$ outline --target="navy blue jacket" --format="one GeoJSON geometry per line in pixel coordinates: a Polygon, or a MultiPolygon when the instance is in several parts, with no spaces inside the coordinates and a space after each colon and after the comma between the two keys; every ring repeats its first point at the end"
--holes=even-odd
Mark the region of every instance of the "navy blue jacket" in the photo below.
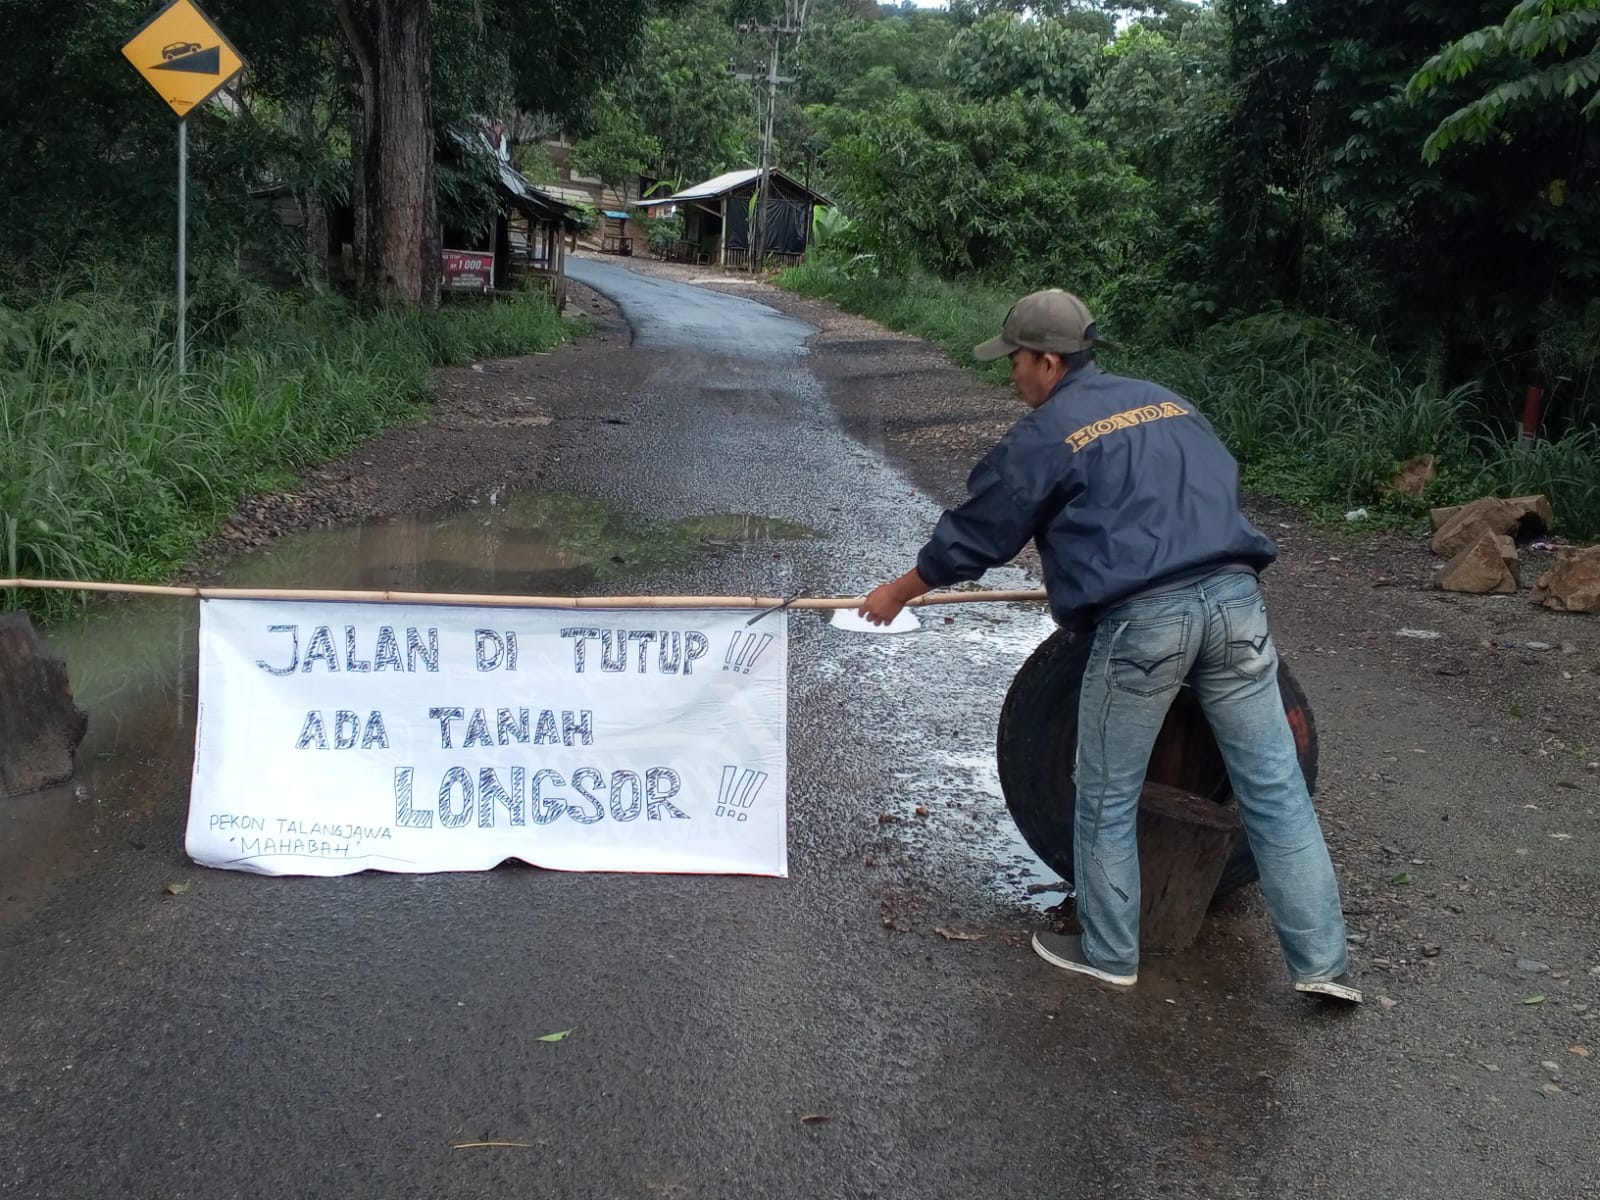
{"type": "Polygon", "coordinates": [[[1021,419],[969,474],[969,501],[944,513],[917,560],[917,571],[933,589],[980,577],[987,569],[1007,563],[1033,538],[1038,543],[1051,610],[1059,625],[1079,629],[1093,623],[1106,608],[1133,596],[1204,576],[1213,567],[1236,565],[1260,571],[1276,559],[1276,548],[1240,511],[1238,465],[1203,416],[1187,401],[1154,383],[1117,376],[1092,365],[1069,373],[1045,403],[1021,419]]]}

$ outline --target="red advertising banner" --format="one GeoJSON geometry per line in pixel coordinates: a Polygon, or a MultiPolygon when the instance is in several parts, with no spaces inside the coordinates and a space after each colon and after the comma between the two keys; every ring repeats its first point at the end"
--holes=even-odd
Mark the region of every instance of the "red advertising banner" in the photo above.
{"type": "Polygon", "coordinates": [[[442,283],[445,288],[464,288],[470,290],[489,290],[493,284],[493,253],[489,251],[463,251],[446,249],[442,253],[442,283]]]}

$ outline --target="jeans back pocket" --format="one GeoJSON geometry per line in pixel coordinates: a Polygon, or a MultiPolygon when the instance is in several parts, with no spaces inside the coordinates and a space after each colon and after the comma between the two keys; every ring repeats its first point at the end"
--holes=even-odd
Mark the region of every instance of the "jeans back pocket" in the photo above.
{"type": "Polygon", "coordinates": [[[1226,640],[1225,650],[1225,666],[1241,678],[1258,679],[1276,666],[1276,652],[1271,640],[1265,603],[1258,591],[1248,597],[1219,604],[1218,609],[1222,617],[1226,640]]]}
{"type": "Polygon", "coordinates": [[[1153,696],[1178,687],[1186,675],[1191,624],[1189,613],[1177,613],[1166,616],[1138,619],[1128,622],[1115,636],[1111,650],[1110,663],[1112,681],[1117,690],[1143,696],[1153,696]]]}

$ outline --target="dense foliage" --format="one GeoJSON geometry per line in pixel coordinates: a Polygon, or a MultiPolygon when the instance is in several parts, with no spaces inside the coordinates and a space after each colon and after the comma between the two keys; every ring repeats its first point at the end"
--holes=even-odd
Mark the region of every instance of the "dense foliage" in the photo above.
{"type": "MultiPolygon", "coordinates": [[[[306,234],[334,203],[353,200],[360,148],[361,80],[333,0],[293,0],[271,5],[205,0],[205,8],[248,61],[242,85],[190,116],[190,370],[181,381],[173,370],[176,144],[174,115],[118,51],[155,9],[155,0],[82,0],[47,11],[33,0],[0,0],[0,388],[0,575],[154,579],[169,574],[243,492],[279,484],[302,467],[340,453],[394,421],[410,418],[428,395],[436,364],[548,348],[569,329],[542,294],[434,310],[366,309],[331,293],[306,234]],[[273,291],[237,267],[243,246],[297,275],[304,288],[273,291]],[[294,228],[274,218],[263,194],[267,188],[301,206],[306,222],[294,228]]],[[[449,146],[448,129],[483,115],[507,116],[532,140],[563,119],[583,120],[594,92],[632,53],[650,5],[645,0],[510,0],[431,7],[431,124],[424,136],[449,146]]],[[[479,164],[459,158],[437,176],[438,211],[459,225],[482,222],[497,202],[479,164]]],[[[5,599],[49,614],[66,602],[61,594],[31,593],[5,599]]]]}
{"type": "MultiPolygon", "coordinates": [[[[561,125],[580,134],[577,161],[608,180],[688,181],[757,162],[769,37],[761,23],[803,12],[803,28],[780,39],[776,160],[832,197],[855,224],[842,248],[876,256],[879,268],[1058,282],[1106,296],[1122,321],[1160,338],[1189,337],[1214,321],[1279,307],[1337,319],[1410,355],[1430,356],[1446,383],[1481,382],[1490,412],[1512,413],[1527,382],[1543,383],[1555,422],[1593,421],[1594,281],[1600,277],[1600,206],[1592,122],[1600,108],[1600,0],[1145,0],[959,0],[943,11],[852,0],[487,0],[429,7],[432,105],[438,126],[480,115],[502,119],[526,146],[561,125]]],[[[57,262],[115,242],[127,230],[171,227],[172,117],[116,53],[147,11],[147,0],[84,0],[40,21],[31,0],[0,0],[0,156],[0,258],[49,278],[57,262]]],[[[191,119],[195,244],[228,252],[244,233],[275,242],[286,263],[311,263],[248,197],[263,184],[282,181],[307,198],[347,199],[356,182],[362,86],[354,55],[330,0],[267,6],[216,0],[207,7],[250,61],[236,104],[211,106],[191,119]]],[[[454,223],[471,223],[490,195],[445,170],[439,210],[454,223]]],[[[360,0],[368,7],[425,0],[360,0]]]]}
{"type": "MultiPolygon", "coordinates": [[[[959,344],[1001,298],[1046,282],[1080,290],[1139,361],[1209,400],[1257,483],[1300,498],[1368,501],[1400,458],[1432,451],[1446,464],[1436,496],[1489,484],[1548,488],[1571,523],[1599,530],[1600,154],[1600,0],[953,0],[947,10],[849,0],[330,0],[208,0],[207,8],[250,62],[242,88],[190,118],[192,235],[201,392],[220,405],[206,420],[251,424],[257,395],[318,394],[296,371],[362,388],[367,354],[393,333],[335,302],[314,321],[261,320],[271,351],[204,317],[205,296],[224,295],[240,244],[263,248],[316,294],[326,288],[305,234],[334,202],[388,203],[371,151],[371,72],[340,15],[426,14],[426,61],[385,62],[424,88],[434,137],[447,150],[464,121],[499,119],[530,171],[549,168],[539,142],[560,128],[578,136],[574,162],[609,181],[669,187],[758,162],[775,20],[800,23],[778,39],[774,161],[829,197],[805,285],[959,344]],[[1544,389],[1543,441],[1519,445],[1514,435],[1529,385],[1544,389]],[[286,229],[253,194],[271,184],[297,199],[307,224],[286,229]],[[275,355],[260,387],[234,393],[210,374],[275,355]],[[319,339],[320,322],[349,329],[343,349],[319,339]]],[[[171,336],[171,306],[152,299],[133,317],[131,298],[169,295],[168,266],[84,275],[85,264],[147,262],[128,242],[174,228],[174,118],[117,52],[154,0],[83,0],[42,12],[33,0],[0,0],[0,347],[0,419],[14,448],[0,495],[0,548],[18,569],[65,563],[51,504],[98,515],[93,469],[71,468],[47,420],[67,394],[104,397],[130,424],[107,443],[170,449],[130,430],[192,401],[138,376],[135,358],[159,369],[171,336]],[[108,358],[102,326],[122,348],[108,358]]],[[[452,226],[481,224],[494,202],[482,162],[450,152],[424,189],[452,226]]],[[[239,482],[182,462],[150,485],[191,518],[239,482]]],[[[411,326],[407,396],[414,390],[444,316],[411,326]]],[[[153,563],[170,561],[172,546],[131,519],[117,535],[153,563]]]]}
{"type": "Polygon", "coordinates": [[[936,14],[884,9],[877,20],[821,5],[796,51],[802,119],[781,126],[783,162],[815,162],[820,185],[855,223],[842,248],[883,270],[920,269],[1027,285],[1045,277],[1099,297],[1124,334],[1164,343],[1197,336],[1212,323],[1279,309],[1330,319],[1426,367],[1441,387],[1477,386],[1479,414],[1504,422],[1518,416],[1527,385],[1543,386],[1551,430],[1600,420],[1600,391],[1592,386],[1600,333],[1593,289],[1600,272],[1600,163],[1591,124],[1600,106],[1600,0],[1413,0],[1218,0],[1214,3],[1024,5],[988,0],[936,14]],[[818,51],[848,65],[844,73],[811,61],[818,51]]]}
{"type": "Polygon", "coordinates": [[[902,269],[921,264],[943,273],[980,272],[1035,285],[1070,276],[1085,290],[1097,290],[1137,263],[1137,252],[1152,234],[1151,214],[1143,202],[1148,186],[1130,166],[1087,134],[1080,119],[1045,96],[1010,92],[989,103],[950,98],[928,90],[903,92],[862,112],[834,110],[821,115],[820,126],[830,138],[829,163],[840,179],[839,194],[857,218],[862,238],[892,265],[902,269]]]}
{"type": "MultiPolygon", "coordinates": [[[[338,13],[341,5],[375,11],[423,4],[428,25],[429,62],[397,64],[421,73],[439,145],[454,149],[444,130],[473,119],[498,119],[531,142],[565,124],[582,127],[596,120],[596,96],[636,54],[648,16],[672,7],[674,0],[486,0],[468,5],[411,0],[288,0],[266,6],[245,0],[207,0],[204,8],[248,62],[241,85],[189,117],[191,238],[196,257],[231,257],[243,237],[272,243],[282,263],[314,276],[298,234],[285,233],[250,196],[270,185],[285,185],[304,200],[349,201],[362,166],[362,71],[338,13]]],[[[20,287],[50,283],[61,264],[111,251],[129,234],[175,227],[176,142],[174,114],[122,58],[118,48],[159,6],[157,0],[78,0],[45,13],[36,0],[0,0],[0,262],[0,299],[17,297],[20,287]]],[[[440,179],[440,212],[455,225],[482,221],[494,202],[491,191],[457,175],[440,179]]]]}
{"type": "MultiPolygon", "coordinates": [[[[1600,471],[1591,461],[1599,415],[1600,158],[1591,124],[1600,111],[1600,0],[1155,0],[1143,5],[1091,0],[959,0],[944,11],[811,0],[803,32],[780,45],[791,80],[779,90],[776,161],[814,183],[838,208],[819,228],[814,263],[838,276],[839,294],[918,296],[917,274],[1003,294],[1050,282],[1085,293],[1124,342],[1238,377],[1217,356],[1221,346],[1272,372],[1286,356],[1327,355],[1320,379],[1348,380],[1340,360],[1376,355],[1386,367],[1349,385],[1313,388],[1353,446],[1368,428],[1359,467],[1318,476],[1327,496],[1366,498],[1399,459],[1433,450],[1461,465],[1438,488],[1478,478],[1514,438],[1529,387],[1543,390],[1542,431],[1557,449],[1530,451],[1552,469],[1548,482],[1588,514],[1600,471]]],[[[627,86],[635,112],[678,111],[703,86],[643,60],[627,86]]],[[[748,119],[723,124],[733,138],[717,154],[662,153],[659,172],[689,176],[755,161],[748,119]]],[[[1295,422],[1293,451],[1260,449],[1278,468],[1311,453],[1332,419],[1315,406],[1263,404],[1259,408],[1295,422]]],[[[685,20],[732,26],[736,11],[721,0],[693,0],[685,20]]],[[[715,52],[756,57],[769,42],[727,33],[715,52]]]]}

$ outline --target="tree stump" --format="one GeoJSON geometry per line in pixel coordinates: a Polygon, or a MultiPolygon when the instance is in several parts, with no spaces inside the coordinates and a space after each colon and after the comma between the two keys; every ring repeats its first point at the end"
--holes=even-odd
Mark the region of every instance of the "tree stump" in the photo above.
{"type": "Polygon", "coordinates": [[[1142,891],[1140,950],[1169,951],[1185,949],[1193,943],[1242,828],[1235,803],[1222,804],[1169,785],[1147,782],[1141,793],[1137,829],[1142,891]]]}
{"type": "Polygon", "coordinates": [[[75,753],[87,729],[87,715],[75,706],[65,663],[44,653],[27,614],[18,612],[0,615],[0,797],[25,794],[66,781],[75,773],[75,753]]]}

